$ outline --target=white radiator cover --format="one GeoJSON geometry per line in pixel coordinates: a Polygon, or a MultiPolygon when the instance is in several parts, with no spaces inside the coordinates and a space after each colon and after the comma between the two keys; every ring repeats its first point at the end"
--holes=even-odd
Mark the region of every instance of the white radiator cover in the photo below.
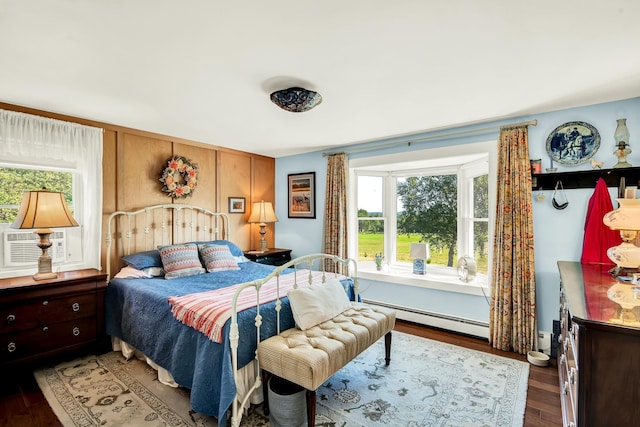
{"type": "Polygon", "coordinates": [[[363,298],[363,301],[373,306],[377,306],[395,309],[397,319],[408,321],[473,336],[488,339],[489,335],[489,324],[475,320],[438,313],[421,310],[409,307],[396,305],[374,300],[363,298]]]}

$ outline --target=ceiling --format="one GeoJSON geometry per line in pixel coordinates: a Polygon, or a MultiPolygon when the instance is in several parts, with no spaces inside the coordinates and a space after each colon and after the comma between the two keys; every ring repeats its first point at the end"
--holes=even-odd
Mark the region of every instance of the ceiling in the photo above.
{"type": "Polygon", "coordinates": [[[276,157],[334,148],[346,145],[640,96],[640,0],[483,0],[347,0],[257,0],[235,1],[201,0],[0,0],[0,101],[276,157]],[[280,109],[269,100],[271,91],[297,85],[320,92],[324,101],[312,111],[294,114],[280,109]]]}

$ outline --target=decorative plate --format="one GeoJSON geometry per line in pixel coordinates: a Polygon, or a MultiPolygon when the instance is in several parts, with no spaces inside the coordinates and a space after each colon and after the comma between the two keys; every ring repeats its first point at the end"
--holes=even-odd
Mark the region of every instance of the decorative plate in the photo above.
{"type": "Polygon", "coordinates": [[[550,157],[557,163],[567,165],[578,165],[586,162],[595,155],[600,145],[600,135],[596,128],[590,124],[578,121],[564,123],[551,132],[546,141],[546,150],[550,157]]]}

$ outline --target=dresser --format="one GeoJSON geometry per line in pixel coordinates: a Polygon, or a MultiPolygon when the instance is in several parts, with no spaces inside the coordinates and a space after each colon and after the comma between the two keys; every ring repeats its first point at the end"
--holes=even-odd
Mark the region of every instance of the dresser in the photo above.
{"type": "Polygon", "coordinates": [[[0,279],[0,366],[7,366],[32,361],[89,345],[104,346],[106,339],[104,328],[104,293],[106,289],[106,275],[94,269],[87,269],[60,273],[56,279],[36,281],[30,276],[0,279]]]}
{"type": "Polygon", "coordinates": [[[286,263],[291,260],[291,249],[271,248],[263,252],[259,251],[248,251],[244,252],[245,257],[252,261],[263,264],[278,266],[286,263]]]}
{"type": "Polygon", "coordinates": [[[561,394],[561,402],[564,425],[580,427],[593,426],[635,426],[640,424],[640,308],[633,306],[636,299],[640,304],[640,289],[628,282],[619,281],[607,273],[612,266],[561,261],[558,264],[561,279],[560,294],[560,333],[558,337],[558,365],[561,394]]]}

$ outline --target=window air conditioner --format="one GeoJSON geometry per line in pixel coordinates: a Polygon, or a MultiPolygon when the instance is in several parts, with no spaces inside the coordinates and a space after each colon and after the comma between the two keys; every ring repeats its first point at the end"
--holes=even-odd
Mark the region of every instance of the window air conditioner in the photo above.
{"type": "MultiPolygon", "coordinates": [[[[4,267],[32,266],[37,265],[38,259],[42,253],[41,249],[36,245],[39,241],[39,236],[31,231],[13,231],[5,230],[3,236],[4,267]]],[[[52,244],[48,251],[53,263],[63,263],[66,259],[66,246],[65,231],[54,231],[50,236],[50,240],[52,244]]]]}

